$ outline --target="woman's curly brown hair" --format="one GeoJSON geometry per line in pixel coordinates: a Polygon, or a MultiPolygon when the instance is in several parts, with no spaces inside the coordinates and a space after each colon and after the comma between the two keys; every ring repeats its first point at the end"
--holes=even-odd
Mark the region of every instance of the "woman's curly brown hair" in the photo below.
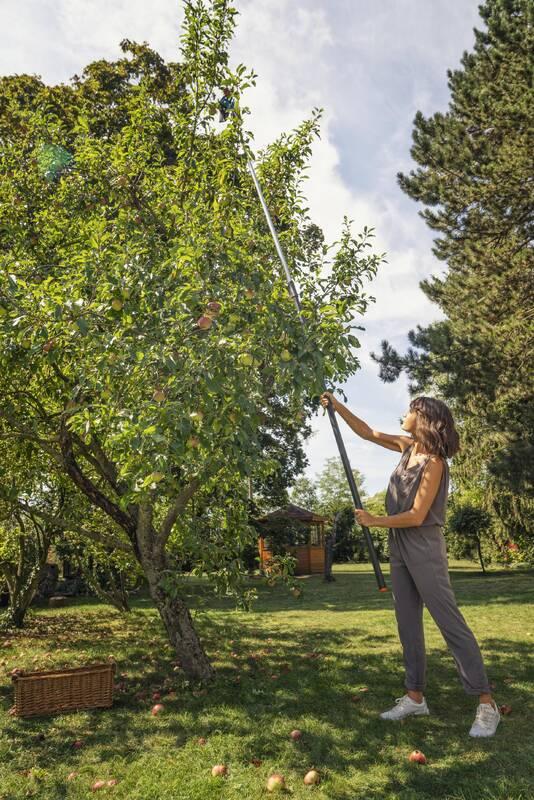
{"type": "Polygon", "coordinates": [[[427,453],[441,456],[449,459],[459,451],[459,438],[452,415],[447,405],[438,399],[422,396],[414,399],[410,404],[410,410],[416,411],[416,428],[414,434],[414,438],[419,441],[427,453]]]}

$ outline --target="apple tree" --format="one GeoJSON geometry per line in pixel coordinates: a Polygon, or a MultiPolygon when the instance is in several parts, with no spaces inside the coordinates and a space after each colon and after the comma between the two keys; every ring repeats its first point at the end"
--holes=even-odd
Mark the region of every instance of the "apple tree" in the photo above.
{"type": "Polygon", "coordinates": [[[354,318],[364,312],[369,301],[362,284],[375,273],[380,257],[372,252],[369,229],[354,237],[347,219],[339,241],[328,246],[309,218],[302,187],[306,166],[319,125],[319,111],[259,154],[258,171],[301,293],[306,329],[297,318],[248,172],[241,142],[248,148],[252,137],[245,127],[247,108],[242,106],[223,128],[214,122],[220,86],[228,86],[238,101],[256,78],[243,64],[230,69],[227,49],[234,33],[236,12],[225,2],[187,1],[180,63],[167,63],[146,45],[123,42],[123,59],[91,63],[67,85],[47,86],[37,76],[14,76],[0,79],[0,228],[0,416],[6,437],[31,443],[49,457],[51,465],[112,525],[98,534],[109,546],[127,549],[139,564],[186,676],[206,682],[214,675],[185,601],[178,553],[191,553],[218,590],[243,592],[241,553],[254,534],[247,517],[246,478],[252,474],[262,479],[278,469],[275,457],[265,458],[261,438],[274,397],[288,419],[317,407],[322,386],[344,382],[358,367],[354,318]],[[204,505],[202,525],[191,511],[192,501],[204,505]]]}

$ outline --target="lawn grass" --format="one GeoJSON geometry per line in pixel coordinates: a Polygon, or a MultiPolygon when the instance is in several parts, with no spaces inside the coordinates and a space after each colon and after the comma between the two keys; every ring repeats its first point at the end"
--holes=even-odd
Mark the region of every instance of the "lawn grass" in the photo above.
{"type": "Polygon", "coordinates": [[[218,671],[215,685],[205,694],[189,688],[171,663],[174,656],[165,639],[160,619],[147,598],[136,599],[131,615],[122,615],[97,601],[78,599],[67,608],[32,610],[27,629],[7,638],[13,645],[0,648],[0,800],[30,798],[81,800],[92,795],[90,788],[94,780],[116,778],[119,784],[99,794],[123,800],[253,800],[269,796],[265,790],[266,777],[275,770],[284,773],[291,798],[439,800],[531,800],[534,796],[534,740],[532,724],[532,700],[534,696],[534,571],[492,571],[485,577],[469,562],[451,562],[451,576],[463,614],[481,645],[497,702],[512,705],[512,714],[503,718],[495,738],[478,741],[467,736],[477,699],[465,695],[439,632],[425,610],[428,663],[427,698],[432,716],[391,723],[381,721],[376,715],[403,694],[403,671],[391,595],[379,594],[369,565],[336,565],[334,583],[325,585],[320,576],[300,579],[304,594],[296,600],[282,587],[258,586],[259,599],[252,613],[236,612],[229,598],[206,602],[206,587],[200,580],[185,581],[199,630],[218,671]],[[6,714],[14,699],[8,672],[15,667],[37,668],[102,661],[113,655],[127,687],[116,694],[113,710],[74,713],[36,719],[17,719],[6,714]],[[151,717],[151,692],[163,689],[164,715],[151,717]],[[303,776],[314,765],[323,775],[320,787],[304,787],[303,776]],[[408,756],[413,749],[423,750],[429,762],[425,766],[409,763],[408,756]],[[211,778],[211,767],[219,762],[229,765],[228,778],[211,778]],[[303,730],[302,741],[293,744],[288,735],[294,727],[303,730]],[[84,741],[81,750],[71,748],[75,739],[84,741]],[[137,692],[149,691],[148,699],[136,699],[137,692]],[[79,775],[69,782],[66,775],[74,771],[79,775]],[[177,696],[164,695],[173,686],[177,696]]]}

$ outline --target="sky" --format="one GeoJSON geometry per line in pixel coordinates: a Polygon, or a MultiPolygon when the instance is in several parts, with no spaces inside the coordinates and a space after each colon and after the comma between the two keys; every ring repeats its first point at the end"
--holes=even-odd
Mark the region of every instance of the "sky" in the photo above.
{"type": "MultiPolygon", "coordinates": [[[[321,139],[315,143],[305,186],[312,220],[323,229],[329,242],[338,239],[345,214],[352,220],[355,234],[366,225],[376,230],[376,252],[387,252],[387,262],[365,290],[377,299],[361,322],[366,331],[359,331],[361,369],[343,387],[350,410],[375,428],[392,434],[400,431],[400,420],[410,400],[405,377],[392,384],[383,384],[369,353],[378,351],[384,338],[404,353],[408,330],[440,318],[439,310],[426,299],[418,282],[443,271],[443,264],[432,255],[432,235],[418,214],[419,206],[400,191],[395,174],[413,167],[410,154],[413,119],[417,109],[427,115],[446,110],[448,102],[447,70],[459,67],[463,51],[473,49],[473,27],[481,27],[477,0],[330,0],[234,0],[239,13],[237,31],[230,53],[232,66],[242,62],[257,73],[257,86],[243,98],[252,111],[247,123],[258,149],[309,117],[313,107],[322,107],[321,139]]],[[[0,0],[0,28],[3,32],[0,53],[0,74],[38,74],[48,83],[66,82],[92,60],[120,56],[119,42],[125,38],[147,42],[169,60],[179,60],[179,35],[183,13],[178,0],[0,0]]],[[[385,488],[398,454],[362,440],[340,419],[340,427],[351,464],[365,475],[365,490],[370,494],[385,488]]],[[[327,415],[321,411],[312,419],[313,433],[305,447],[309,463],[306,473],[312,479],[323,469],[326,458],[339,455],[327,415]]]]}

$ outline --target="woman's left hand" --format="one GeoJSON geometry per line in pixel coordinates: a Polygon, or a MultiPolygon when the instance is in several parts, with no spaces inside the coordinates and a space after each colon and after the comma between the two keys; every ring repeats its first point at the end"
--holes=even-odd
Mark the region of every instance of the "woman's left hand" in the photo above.
{"type": "Polygon", "coordinates": [[[374,525],[374,516],[362,509],[355,508],[354,510],[355,516],[357,520],[360,524],[368,527],[374,525]]]}

